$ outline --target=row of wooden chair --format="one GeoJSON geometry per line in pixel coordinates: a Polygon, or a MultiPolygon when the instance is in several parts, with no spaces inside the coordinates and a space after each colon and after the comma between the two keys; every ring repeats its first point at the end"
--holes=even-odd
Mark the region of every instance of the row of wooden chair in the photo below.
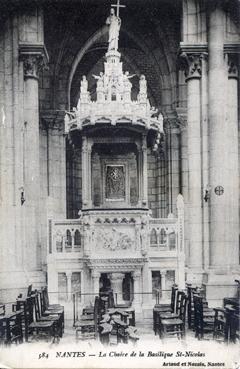
{"type": "Polygon", "coordinates": [[[29,286],[26,296],[19,295],[15,303],[12,304],[12,311],[6,314],[5,311],[0,317],[0,343],[7,345],[15,343],[29,342],[33,340],[38,340],[42,338],[53,341],[62,337],[64,329],[64,308],[58,304],[54,305],[49,305],[47,287],[39,291],[35,290],[34,293],[29,286]]]}
{"type": "Polygon", "coordinates": [[[153,328],[155,335],[158,333],[159,333],[160,325],[160,321],[159,316],[160,313],[169,312],[169,311],[173,313],[175,311],[176,303],[176,297],[178,289],[178,287],[175,283],[172,287],[171,294],[171,300],[170,304],[155,304],[154,308],[153,309],[153,328]]]}
{"type": "Polygon", "coordinates": [[[188,298],[184,291],[179,291],[177,285],[173,285],[171,295],[171,302],[169,305],[163,304],[159,304],[154,306],[153,313],[153,327],[155,334],[158,334],[161,339],[168,337],[175,336],[179,338],[185,338],[185,325],[186,313],[188,298]]]}
{"type": "Polygon", "coordinates": [[[189,285],[187,287],[189,300],[190,302],[188,306],[188,327],[195,331],[195,335],[198,339],[211,338],[223,341],[227,343],[234,343],[240,340],[240,318],[239,299],[231,298],[233,299],[228,298],[224,299],[224,307],[209,308],[201,289],[196,287],[194,288],[189,285]]]}

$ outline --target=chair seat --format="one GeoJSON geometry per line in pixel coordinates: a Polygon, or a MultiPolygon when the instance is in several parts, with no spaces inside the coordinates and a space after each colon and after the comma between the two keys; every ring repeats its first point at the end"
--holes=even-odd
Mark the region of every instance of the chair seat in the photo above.
{"type": "Polygon", "coordinates": [[[208,318],[204,318],[204,323],[203,321],[204,325],[209,324],[213,324],[214,323],[214,319],[213,319],[209,317],[208,318]]]}
{"type": "Polygon", "coordinates": [[[164,319],[161,321],[162,325],[170,326],[172,325],[176,325],[183,324],[183,321],[181,319],[177,318],[172,318],[174,319],[164,319]]]}
{"type": "Polygon", "coordinates": [[[50,315],[54,314],[59,315],[63,314],[64,311],[59,309],[60,310],[53,309],[55,310],[45,310],[43,314],[44,315],[45,314],[49,315],[47,314],[52,314],[50,315]]]}
{"type": "Polygon", "coordinates": [[[83,315],[89,314],[93,314],[94,312],[94,308],[92,307],[85,307],[83,310],[83,315]]]}
{"type": "Polygon", "coordinates": [[[153,308],[153,312],[171,312],[171,307],[169,306],[170,307],[165,306],[167,307],[155,307],[153,308]]]}
{"type": "Polygon", "coordinates": [[[81,315],[80,320],[81,321],[85,321],[89,320],[93,321],[94,319],[94,314],[89,314],[87,315],[81,315]]]}
{"type": "Polygon", "coordinates": [[[54,322],[55,321],[40,321],[36,322],[32,322],[29,326],[31,328],[49,328],[53,326],[54,322]]]}
{"type": "Polygon", "coordinates": [[[166,308],[171,308],[171,305],[169,304],[156,304],[155,303],[154,308],[163,308],[161,307],[166,308]]]}
{"type": "Polygon", "coordinates": [[[52,305],[48,305],[47,308],[48,310],[57,309],[64,309],[64,307],[62,305],[58,304],[50,304],[52,305]]]}
{"type": "Polygon", "coordinates": [[[169,312],[165,312],[167,313],[161,313],[160,316],[161,320],[164,319],[169,319],[178,318],[178,314],[169,312]]]}
{"type": "Polygon", "coordinates": [[[94,326],[95,324],[94,320],[82,320],[84,321],[79,320],[75,323],[75,327],[77,328],[89,326],[94,326]]]}
{"type": "Polygon", "coordinates": [[[41,317],[40,317],[38,321],[42,322],[43,321],[52,321],[54,322],[59,320],[59,316],[43,316],[41,317]]]}

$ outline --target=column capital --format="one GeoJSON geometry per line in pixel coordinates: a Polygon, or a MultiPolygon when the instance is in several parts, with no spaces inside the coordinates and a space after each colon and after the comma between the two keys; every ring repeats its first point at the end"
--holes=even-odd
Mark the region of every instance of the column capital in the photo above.
{"type": "Polygon", "coordinates": [[[67,271],[65,272],[67,279],[70,279],[72,275],[72,271],[67,271]]]}
{"type": "Polygon", "coordinates": [[[238,79],[238,56],[237,54],[233,54],[229,53],[228,55],[227,53],[228,69],[228,76],[229,80],[231,78],[238,79]]]}
{"type": "Polygon", "coordinates": [[[203,56],[202,53],[192,53],[182,52],[180,55],[180,66],[184,71],[185,76],[187,81],[188,80],[194,78],[200,79],[201,78],[202,70],[202,60],[203,56]]]}
{"type": "Polygon", "coordinates": [[[24,76],[25,80],[27,78],[31,78],[38,79],[39,75],[39,73],[42,69],[46,68],[49,58],[48,57],[47,51],[44,45],[45,44],[28,44],[20,43],[19,46],[19,56],[21,61],[23,61],[24,76]]]}
{"type": "Polygon", "coordinates": [[[91,152],[93,144],[93,141],[87,137],[85,136],[83,136],[82,141],[82,152],[89,153],[91,152]]]}
{"type": "Polygon", "coordinates": [[[135,271],[132,273],[134,281],[136,279],[139,279],[141,276],[141,270],[139,269],[135,269],[137,270],[133,270],[135,271]]]}
{"type": "Polygon", "coordinates": [[[92,278],[100,278],[100,272],[96,270],[93,269],[91,275],[92,273],[92,278]]]}
{"type": "Polygon", "coordinates": [[[47,131],[48,130],[54,130],[62,134],[64,134],[64,117],[65,113],[64,111],[50,110],[41,110],[39,114],[40,116],[40,126],[43,130],[47,131]]]}
{"type": "Polygon", "coordinates": [[[124,273],[111,273],[111,277],[110,275],[111,281],[114,281],[123,280],[124,276],[124,273]]]}

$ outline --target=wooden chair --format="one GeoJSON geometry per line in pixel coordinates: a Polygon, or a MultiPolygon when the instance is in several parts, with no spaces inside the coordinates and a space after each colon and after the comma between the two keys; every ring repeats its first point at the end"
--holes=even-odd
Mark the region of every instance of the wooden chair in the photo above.
{"type": "Polygon", "coordinates": [[[8,345],[14,343],[23,343],[23,334],[22,325],[23,313],[23,309],[19,311],[15,312],[6,316],[5,315],[6,323],[6,344],[8,345]]]}
{"type": "Polygon", "coordinates": [[[76,340],[80,340],[78,339],[85,340],[96,339],[98,333],[98,329],[101,318],[100,309],[100,303],[99,298],[97,295],[95,298],[94,307],[85,307],[82,312],[83,313],[80,318],[80,319],[75,322],[75,323],[76,340]]]}
{"type": "Polygon", "coordinates": [[[240,312],[238,311],[234,311],[230,316],[230,330],[229,339],[231,343],[240,343],[240,312]]]}
{"type": "Polygon", "coordinates": [[[9,345],[13,343],[22,343],[23,341],[22,318],[23,320],[23,310],[21,310],[21,311],[9,313],[10,314],[1,315],[0,318],[0,344],[7,345],[9,345]]]}
{"type": "Polygon", "coordinates": [[[110,341],[110,335],[112,331],[113,327],[113,325],[109,323],[105,322],[101,323],[100,323],[99,329],[100,337],[100,342],[104,345],[108,345],[110,341]]]}
{"type": "Polygon", "coordinates": [[[190,284],[186,284],[188,300],[187,314],[188,318],[188,328],[190,329],[194,329],[194,309],[193,294],[196,293],[197,293],[197,287],[192,287],[192,285],[190,284]]]}
{"type": "Polygon", "coordinates": [[[40,321],[34,320],[34,310],[35,300],[34,302],[35,296],[33,295],[28,297],[24,300],[18,301],[19,306],[23,306],[24,312],[23,314],[24,318],[24,331],[25,339],[28,343],[30,340],[38,340],[41,338],[55,342],[56,336],[56,320],[44,321],[40,321]]]}
{"type": "Polygon", "coordinates": [[[135,327],[135,309],[133,308],[127,308],[123,310],[125,311],[124,312],[128,314],[128,318],[127,321],[129,325],[130,326],[135,327]]]}
{"type": "Polygon", "coordinates": [[[171,303],[169,304],[156,304],[153,309],[153,328],[155,335],[159,332],[159,313],[168,312],[174,312],[175,310],[176,298],[176,294],[178,289],[177,285],[173,285],[172,287],[171,296],[171,303]]]}
{"type": "Polygon", "coordinates": [[[41,291],[42,300],[41,304],[42,303],[45,309],[46,310],[50,310],[59,308],[63,308],[64,310],[64,307],[60,304],[49,304],[49,300],[47,287],[43,287],[41,291]]]}
{"type": "Polygon", "coordinates": [[[176,336],[179,338],[184,338],[185,336],[185,327],[186,311],[188,298],[184,292],[178,291],[178,294],[179,304],[177,307],[177,314],[173,313],[168,314],[162,313],[162,315],[160,315],[160,330],[159,328],[160,336],[161,338],[176,336]]]}
{"type": "Polygon", "coordinates": [[[60,337],[62,337],[64,330],[64,307],[60,305],[59,305],[54,308],[48,308],[45,303],[45,301],[43,297],[43,291],[39,291],[38,293],[39,299],[38,301],[40,309],[40,314],[42,317],[53,316],[58,316],[59,320],[59,331],[60,337]]]}
{"type": "Polygon", "coordinates": [[[231,331],[230,333],[231,323],[231,319],[232,315],[237,311],[230,305],[227,305],[223,308],[214,308],[215,313],[214,320],[214,325],[213,338],[217,340],[221,340],[225,342],[225,343],[229,343],[230,339],[231,331]]]}
{"type": "Polygon", "coordinates": [[[199,339],[203,339],[205,334],[214,332],[214,322],[215,312],[213,309],[207,308],[204,309],[204,306],[203,297],[200,296],[196,294],[193,294],[194,308],[194,324],[195,336],[199,339]]]}
{"type": "Polygon", "coordinates": [[[182,301],[183,296],[185,296],[185,293],[182,291],[177,291],[176,298],[175,309],[172,313],[172,311],[166,312],[160,312],[156,313],[158,314],[159,327],[158,325],[159,330],[158,332],[160,336],[160,331],[161,319],[169,319],[178,318],[180,313],[182,301]]]}
{"type": "Polygon", "coordinates": [[[34,305],[35,318],[36,322],[54,322],[55,328],[55,338],[58,337],[62,337],[63,333],[63,324],[61,312],[57,313],[52,312],[56,310],[49,311],[47,314],[45,309],[45,315],[42,315],[40,300],[40,294],[36,289],[33,295],[34,301],[33,299],[34,305]]]}
{"type": "Polygon", "coordinates": [[[129,327],[128,324],[123,321],[118,317],[113,315],[112,317],[113,323],[113,328],[115,328],[116,332],[117,339],[117,343],[128,343],[128,334],[126,330],[129,327]]]}

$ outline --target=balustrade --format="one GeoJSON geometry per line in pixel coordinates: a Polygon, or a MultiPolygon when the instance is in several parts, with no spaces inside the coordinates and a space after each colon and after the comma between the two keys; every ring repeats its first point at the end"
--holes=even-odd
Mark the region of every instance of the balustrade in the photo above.
{"type": "Polygon", "coordinates": [[[104,252],[109,251],[116,251],[124,249],[134,250],[134,252],[139,251],[139,255],[154,251],[162,252],[163,258],[166,251],[171,252],[172,256],[177,253],[182,237],[179,224],[179,218],[152,218],[148,216],[148,213],[139,211],[135,212],[133,211],[128,214],[121,212],[116,213],[111,211],[105,212],[96,212],[93,210],[83,214],[81,218],[77,219],[69,219],[61,221],[49,220],[49,253],[60,253],[83,252],[86,254],[97,252],[102,248],[104,252]]]}
{"type": "Polygon", "coordinates": [[[58,221],[49,220],[49,253],[64,253],[77,252],[81,252],[83,248],[83,233],[82,226],[80,220],[73,219],[75,220],[68,219],[70,220],[58,221]]]}

